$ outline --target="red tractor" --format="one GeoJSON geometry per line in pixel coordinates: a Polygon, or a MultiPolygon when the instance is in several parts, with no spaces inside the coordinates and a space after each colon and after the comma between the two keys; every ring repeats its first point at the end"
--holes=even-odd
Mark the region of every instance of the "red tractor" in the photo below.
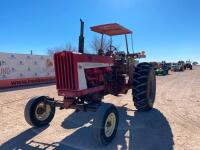
{"type": "Polygon", "coordinates": [[[130,88],[132,89],[133,101],[136,108],[141,111],[147,111],[152,109],[155,100],[156,82],[155,74],[153,66],[148,63],[141,63],[136,65],[135,60],[137,58],[145,58],[144,52],[140,53],[129,53],[127,36],[133,32],[115,23],[91,27],[91,30],[95,32],[100,33],[103,41],[104,35],[110,36],[110,47],[106,50],[100,48],[97,55],[84,53],[84,38],[83,33],[84,23],[81,19],[81,33],[79,39],[79,52],[64,51],[55,53],[54,57],[56,81],[56,86],[59,96],[64,96],[63,101],[56,100],[47,96],[41,96],[35,97],[29,100],[25,108],[25,113],[24,113],[26,121],[32,126],[38,127],[48,125],[54,117],[56,107],[63,109],[67,109],[71,108],[76,110],[85,112],[90,111],[97,112],[96,116],[93,121],[93,131],[96,141],[105,145],[112,141],[116,134],[119,120],[117,108],[113,104],[103,103],[102,100],[105,95],[110,94],[116,96],[119,94],[126,94],[130,88]],[[125,35],[126,53],[124,51],[120,51],[112,45],[112,37],[118,35],[125,35]]]}

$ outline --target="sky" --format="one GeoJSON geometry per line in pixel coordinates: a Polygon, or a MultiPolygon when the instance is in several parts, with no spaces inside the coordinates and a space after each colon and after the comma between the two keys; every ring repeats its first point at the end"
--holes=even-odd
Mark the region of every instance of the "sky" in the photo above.
{"type": "MultiPolygon", "coordinates": [[[[0,0],[0,52],[29,53],[32,49],[34,54],[47,54],[47,48],[64,47],[67,43],[71,43],[74,47],[78,48],[79,24],[79,19],[82,18],[85,22],[85,47],[89,53],[91,52],[90,43],[94,37],[99,35],[90,31],[91,26],[109,23],[118,23],[133,31],[134,51],[137,52],[145,50],[147,57],[144,61],[160,61],[164,60],[169,61],[185,60],[200,61],[200,0],[0,0]]],[[[114,44],[119,46],[120,50],[125,50],[125,46],[124,37],[113,37],[114,44]]]]}

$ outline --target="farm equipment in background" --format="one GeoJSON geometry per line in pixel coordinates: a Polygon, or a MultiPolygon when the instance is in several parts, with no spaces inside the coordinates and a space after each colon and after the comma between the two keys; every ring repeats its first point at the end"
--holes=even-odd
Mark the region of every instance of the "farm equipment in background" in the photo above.
{"type": "Polygon", "coordinates": [[[77,111],[84,111],[82,112],[92,111],[97,112],[97,114],[93,121],[93,127],[94,139],[98,142],[105,145],[111,142],[117,131],[119,119],[117,108],[113,104],[103,103],[102,100],[105,95],[110,94],[117,96],[119,94],[126,94],[130,88],[132,89],[133,99],[132,99],[136,108],[141,111],[147,111],[151,109],[154,103],[156,90],[156,81],[154,69],[152,65],[148,63],[141,63],[137,65],[135,63],[135,59],[145,57],[145,52],[137,53],[130,53],[129,50],[127,36],[133,33],[129,30],[116,23],[91,27],[91,30],[101,34],[102,42],[105,35],[110,36],[110,45],[108,49],[104,49],[101,47],[96,55],[84,53],[84,37],[83,35],[84,23],[81,19],[81,33],[79,39],[79,53],[68,51],[57,52],[54,56],[56,80],[56,87],[59,95],[64,97],[62,101],[56,100],[47,96],[41,96],[35,97],[29,100],[25,108],[25,113],[24,113],[26,121],[32,126],[38,127],[46,125],[50,123],[54,116],[56,108],[65,109],[73,108],[77,111]],[[126,49],[126,53],[123,51],[119,51],[116,47],[112,45],[112,36],[123,35],[125,36],[126,49]]]}
{"type": "Polygon", "coordinates": [[[156,71],[158,67],[158,63],[156,62],[150,62],[150,63],[153,67],[155,71],[156,71]]]}
{"type": "Polygon", "coordinates": [[[171,63],[167,63],[165,64],[169,71],[170,69],[171,71],[171,63]]]}
{"type": "Polygon", "coordinates": [[[180,66],[180,71],[184,71],[186,69],[184,68],[185,62],[183,61],[178,61],[178,65],[180,66]]]}
{"type": "Polygon", "coordinates": [[[185,65],[184,66],[185,71],[188,67],[191,71],[192,70],[192,66],[191,61],[186,61],[185,65]]]}
{"type": "Polygon", "coordinates": [[[163,76],[168,75],[168,72],[170,69],[167,65],[165,61],[161,62],[163,63],[151,62],[151,63],[154,67],[155,73],[156,75],[163,76]]]}
{"type": "Polygon", "coordinates": [[[177,72],[177,71],[181,72],[184,71],[184,61],[180,61],[177,63],[172,63],[171,66],[171,71],[177,72]]]}
{"type": "Polygon", "coordinates": [[[157,74],[155,75],[162,76],[168,75],[168,70],[162,68],[158,68],[155,73],[157,74]]]}

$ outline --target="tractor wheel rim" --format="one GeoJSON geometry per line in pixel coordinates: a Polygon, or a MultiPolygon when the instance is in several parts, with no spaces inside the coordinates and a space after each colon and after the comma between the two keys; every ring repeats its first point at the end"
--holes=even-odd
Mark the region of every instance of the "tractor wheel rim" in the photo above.
{"type": "Polygon", "coordinates": [[[116,115],[114,113],[110,113],[107,118],[105,124],[105,136],[108,137],[112,136],[113,133],[116,125],[116,115]]]}
{"type": "Polygon", "coordinates": [[[36,107],[35,111],[35,115],[37,119],[37,120],[42,121],[46,120],[49,116],[51,112],[51,108],[49,104],[44,104],[46,103],[43,102],[39,103],[36,107]]]}

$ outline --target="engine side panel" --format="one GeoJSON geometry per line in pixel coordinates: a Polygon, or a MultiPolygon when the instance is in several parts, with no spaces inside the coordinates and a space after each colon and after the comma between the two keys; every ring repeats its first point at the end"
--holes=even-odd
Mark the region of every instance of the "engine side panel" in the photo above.
{"type": "Polygon", "coordinates": [[[55,66],[56,82],[56,86],[58,91],[58,95],[64,96],[73,95],[80,95],[81,91],[84,91],[84,93],[87,93],[87,90],[91,90],[91,88],[95,88],[97,90],[98,85],[102,91],[103,87],[103,76],[108,72],[112,71],[111,67],[113,64],[113,60],[111,57],[103,56],[92,55],[77,53],[65,51],[62,52],[59,52],[54,55],[55,66]]]}

